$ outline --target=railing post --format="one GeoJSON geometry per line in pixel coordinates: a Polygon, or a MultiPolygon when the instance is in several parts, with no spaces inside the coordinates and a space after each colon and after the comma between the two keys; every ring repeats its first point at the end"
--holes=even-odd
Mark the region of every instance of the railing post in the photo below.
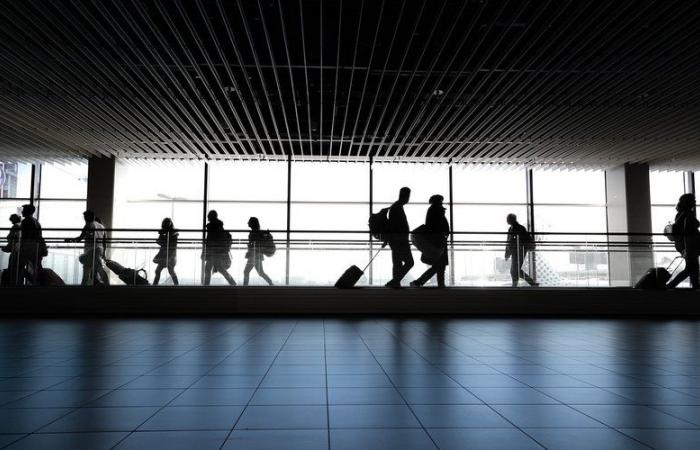
{"type": "MultiPolygon", "coordinates": [[[[209,169],[208,162],[204,162],[204,176],[203,199],[203,210],[201,236],[201,250],[202,254],[206,257],[205,252],[206,230],[208,209],[208,189],[209,169]]],[[[204,258],[201,259],[201,269],[200,284],[204,285],[205,275],[206,262],[204,258]]]]}
{"type": "MultiPolygon", "coordinates": [[[[369,213],[368,217],[372,216],[373,210],[373,155],[370,155],[369,160],[369,213]]],[[[369,248],[369,258],[373,257],[374,250],[372,237],[371,232],[368,232],[369,248]]],[[[371,263],[368,269],[368,284],[371,286],[373,283],[373,266],[371,263]]]]}
{"type": "MultiPolygon", "coordinates": [[[[533,169],[526,169],[526,179],[527,223],[528,232],[534,233],[531,236],[536,237],[535,231],[534,200],[534,194],[533,169]]],[[[534,251],[530,251],[530,256],[528,259],[528,272],[533,279],[537,281],[537,273],[535,261],[536,256],[534,251]]]]}
{"type": "Polygon", "coordinates": [[[448,169],[449,179],[449,212],[450,220],[449,218],[450,228],[449,242],[450,248],[449,254],[450,266],[450,270],[449,274],[450,278],[450,285],[455,286],[455,263],[454,256],[455,258],[454,239],[454,221],[453,198],[453,167],[451,161],[448,169]]]}
{"type": "Polygon", "coordinates": [[[286,223],[286,255],[285,278],[285,285],[289,285],[290,279],[290,256],[291,248],[290,250],[291,231],[291,187],[292,165],[292,154],[288,153],[287,182],[287,205],[286,214],[287,218],[286,223]]]}

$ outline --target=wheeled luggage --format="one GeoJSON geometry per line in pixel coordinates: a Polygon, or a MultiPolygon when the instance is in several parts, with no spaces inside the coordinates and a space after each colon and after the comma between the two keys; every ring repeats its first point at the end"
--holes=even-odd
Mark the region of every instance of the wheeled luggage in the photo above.
{"type": "Polygon", "coordinates": [[[144,269],[140,269],[136,270],[131,268],[127,268],[115,261],[107,259],[105,259],[105,263],[109,269],[115,273],[121,281],[128,285],[149,285],[146,272],[144,269]]]}
{"type": "Polygon", "coordinates": [[[664,289],[666,285],[680,265],[680,262],[670,273],[669,270],[677,260],[683,258],[679,256],[673,259],[667,268],[659,267],[649,269],[639,280],[635,285],[634,288],[639,289],[664,289]]]}
{"type": "Polygon", "coordinates": [[[372,257],[366,266],[362,269],[355,265],[353,265],[346,270],[337,281],[335,284],[336,288],[344,289],[348,289],[353,288],[362,276],[364,272],[370,265],[379,253],[378,250],[372,257]]]}

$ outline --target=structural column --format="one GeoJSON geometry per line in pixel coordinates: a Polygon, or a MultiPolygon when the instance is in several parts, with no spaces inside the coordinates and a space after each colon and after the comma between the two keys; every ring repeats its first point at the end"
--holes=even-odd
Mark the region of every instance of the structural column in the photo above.
{"type": "Polygon", "coordinates": [[[633,285],[653,264],[652,237],[647,234],[652,233],[649,170],[648,164],[626,164],[606,171],[606,195],[608,232],[613,233],[634,233],[630,236],[609,236],[610,249],[609,254],[609,270],[610,282],[612,286],[626,286],[633,285]]]}
{"type": "Polygon", "coordinates": [[[92,210],[96,216],[100,218],[106,228],[112,228],[113,209],[114,199],[115,165],[115,158],[91,157],[88,161],[87,202],[87,209],[92,210]]]}

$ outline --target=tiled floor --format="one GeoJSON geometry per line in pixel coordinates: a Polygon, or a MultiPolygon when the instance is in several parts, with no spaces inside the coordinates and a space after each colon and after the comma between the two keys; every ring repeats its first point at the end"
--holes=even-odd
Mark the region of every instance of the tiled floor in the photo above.
{"type": "Polygon", "coordinates": [[[673,449],[700,448],[700,321],[667,321],[454,319],[446,320],[386,320],[252,319],[41,321],[0,321],[0,447],[14,449],[257,449],[409,450],[414,449],[673,449]]]}

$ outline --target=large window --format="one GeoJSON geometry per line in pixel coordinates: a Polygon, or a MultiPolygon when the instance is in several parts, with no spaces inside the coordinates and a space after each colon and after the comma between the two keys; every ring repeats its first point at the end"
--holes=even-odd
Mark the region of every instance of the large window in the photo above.
{"type": "Polygon", "coordinates": [[[527,224],[526,209],[526,175],[523,169],[508,170],[458,166],[453,169],[453,199],[455,242],[455,250],[452,256],[455,285],[504,285],[510,282],[506,263],[503,257],[505,237],[507,229],[506,216],[511,213],[515,213],[523,224],[527,224]]]}
{"type": "MultiPolygon", "coordinates": [[[[236,243],[231,253],[232,265],[229,272],[239,281],[246,262],[245,256],[248,231],[247,223],[250,217],[257,217],[263,229],[270,229],[277,243],[278,251],[273,257],[265,259],[264,265],[266,273],[271,277],[274,283],[279,284],[284,282],[286,273],[286,261],[285,246],[287,219],[287,173],[288,167],[286,162],[260,161],[213,162],[209,164],[208,209],[215,209],[227,229],[231,230],[236,243]]],[[[260,284],[257,275],[254,270],[251,275],[251,284],[260,284]]],[[[220,277],[212,277],[212,284],[225,283],[220,277]]]]}
{"type": "Polygon", "coordinates": [[[582,233],[582,235],[540,235],[537,250],[529,262],[531,270],[536,273],[539,280],[543,285],[568,285],[591,286],[608,285],[608,258],[606,246],[607,236],[595,234],[607,232],[605,181],[604,171],[533,171],[533,202],[535,230],[541,233],[582,233]]]}
{"type": "MultiPolygon", "coordinates": [[[[650,179],[650,188],[652,231],[654,233],[662,233],[666,224],[674,221],[676,213],[675,206],[679,198],[685,191],[685,186],[684,173],[676,171],[653,171],[649,173],[650,179]]],[[[661,235],[655,235],[653,238],[654,244],[654,255],[655,265],[662,267],[667,267],[678,254],[673,245],[667,238],[661,235]]]]}
{"type": "Polygon", "coordinates": [[[368,235],[366,231],[369,214],[369,164],[363,163],[295,162],[292,167],[291,206],[291,229],[297,230],[358,231],[360,233],[295,233],[290,237],[294,240],[290,260],[290,284],[333,284],[341,273],[350,265],[355,264],[361,265],[368,258],[366,242],[368,235]]]}
{"type": "MultiPolygon", "coordinates": [[[[81,161],[65,164],[41,164],[38,198],[38,205],[37,216],[45,229],[56,228],[81,228],[84,223],[82,215],[86,207],[88,166],[86,161],[81,161]]],[[[46,236],[65,236],[67,232],[55,231],[47,231],[46,236]]]]}

